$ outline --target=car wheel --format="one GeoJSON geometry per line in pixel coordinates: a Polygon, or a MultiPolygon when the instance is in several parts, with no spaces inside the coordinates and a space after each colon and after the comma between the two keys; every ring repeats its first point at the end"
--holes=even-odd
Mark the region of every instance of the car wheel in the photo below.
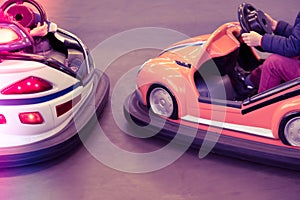
{"type": "Polygon", "coordinates": [[[164,116],[168,118],[174,119],[178,119],[178,108],[177,103],[175,98],[169,91],[169,90],[162,86],[153,87],[149,94],[148,102],[151,109],[154,113],[159,115],[164,116]]]}
{"type": "Polygon", "coordinates": [[[297,114],[293,114],[283,119],[280,126],[279,131],[279,136],[283,142],[283,143],[294,146],[300,146],[300,117],[299,113],[297,114]]]}

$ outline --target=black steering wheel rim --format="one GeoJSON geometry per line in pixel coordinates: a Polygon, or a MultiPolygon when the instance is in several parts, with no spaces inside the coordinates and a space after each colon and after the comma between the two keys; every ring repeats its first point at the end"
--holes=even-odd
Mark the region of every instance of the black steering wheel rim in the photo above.
{"type": "MultiPolygon", "coordinates": [[[[4,12],[6,12],[9,8],[15,4],[16,5],[21,6],[19,5],[24,5],[24,3],[28,3],[34,7],[39,13],[38,13],[40,16],[40,22],[42,26],[47,20],[47,16],[45,11],[43,7],[37,1],[33,0],[8,0],[2,4],[1,9],[4,12]]],[[[26,27],[29,28],[31,27],[26,27]]]]}
{"type": "Polygon", "coordinates": [[[238,18],[243,32],[249,33],[250,31],[254,31],[262,35],[267,34],[271,34],[272,32],[271,22],[269,21],[263,11],[257,9],[253,6],[252,5],[247,3],[244,3],[239,6],[238,11],[238,18]]]}

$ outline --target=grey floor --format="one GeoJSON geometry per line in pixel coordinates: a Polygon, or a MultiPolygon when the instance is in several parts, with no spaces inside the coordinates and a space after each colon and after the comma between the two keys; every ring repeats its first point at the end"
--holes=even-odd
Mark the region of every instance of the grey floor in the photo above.
{"type": "MultiPolygon", "coordinates": [[[[190,37],[213,32],[221,24],[231,21],[237,21],[237,7],[242,1],[226,1],[212,0],[208,1],[194,0],[181,1],[163,0],[142,1],[134,0],[63,0],[50,1],[40,0],[47,11],[49,19],[55,22],[60,26],[78,35],[89,47],[95,58],[97,67],[105,71],[111,79],[111,99],[104,112],[100,121],[90,134],[84,146],[78,147],[74,152],[59,159],[36,165],[0,171],[0,199],[39,199],[102,199],[127,200],[131,199],[194,200],[220,199],[237,200],[244,199],[269,200],[284,199],[295,200],[300,198],[300,174],[296,172],[211,154],[202,159],[198,158],[196,150],[189,150],[180,157],[158,167],[154,166],[144,166],[146,162],[144,156],[136,156],[134,162],[127,156],[131,152],[141,155],[145,155],[149,152],[157,151],[165,147],[165,142],[157,139],[143,139],[132,137],[125,133],[132,131],[124,119],[122,111],[122,104],[127,95],[134,87],[134,79],[137,67],[148,59],[157,55],[161,48],[186,36],[190,37]],[[125,155],[121,157],[113,150],[104,145],[105,138],[125,155]],[[100,134],[104,141],[98,141],[100,134]],[[165,33],[169,37],[163,37],[165,33]]],[[[270,0],[264,1],[252,0],[251,3],[278,19],[283,19],[293,24],[299,8],[299,0],[270,0]]],[[[171,158],[166,155],[158,155],[156,163],[161,162],[171,158]]],[[[171,149],[171,157],[176,149],[171,149]]]]}

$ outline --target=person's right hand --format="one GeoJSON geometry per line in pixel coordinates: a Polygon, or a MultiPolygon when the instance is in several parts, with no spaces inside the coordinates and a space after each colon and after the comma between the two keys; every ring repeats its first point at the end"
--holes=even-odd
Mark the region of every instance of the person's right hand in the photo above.
{"type": "Polygon", "coordinates": [[[242,36],[243,41],[249,46],[252,47],[261,46],[262,37],[263,36],[257,33],[258,32],[250,31],[250,33],[243,33],[242,36]]]}
{"type": "Polygon", "coordinates": [[[43,36],[47,35],[48,31],[48,25],[49,24],[45,23],[42,25],[41,26],[40,22],[38,22],[37,27],[33,28],[30,32],[30,34],[32,37],[37,36],[43,37],[43,36]]]}
{"type": "Polygon", "coordinates": [[[264,13],[268,20],[270,21],[272,30],[273,32],[276,28],[278,23],[278,21],[274,20],[269,14],[265,13],[264,13]]]}

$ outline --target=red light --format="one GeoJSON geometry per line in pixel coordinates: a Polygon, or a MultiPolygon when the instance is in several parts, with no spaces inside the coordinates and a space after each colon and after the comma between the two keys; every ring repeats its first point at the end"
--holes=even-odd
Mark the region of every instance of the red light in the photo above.
{"type": "Polygon", "coordinates": [[[9,28],[0,28],[0,36],[1,34],[0,40],[0,44],[6,44],[11,43],[19,39],[19,37],[16,32],[9,28]]]}
{"type": "Polygon", "coordinates": [[[3,114],[0,114],[0,124],[6,124],[6,119],[3,114]]]}
{"type": "Polygon", "coordinates": [[[64,114],[71,110],[76,104],[77,106],[77,103],[79,103],[81,99],[81,95],[78,95],[78,96],[71,100],[62,104],[56,106],[57,117],[59,117],[64,114]]]}
{"type": "Polygon", "coordinates": [[[21,122],[21,123],[26,124],[41,124],[45,121],[44,120],[40,113],[38,112],[29,112],[25,113],[21,113],[19,114],[19,118],[21,122]]]}
{"type": "Polygon", "coordinates": [[[2,90],[1,93],[5,95],[22,94],[30,94],[42,92],[52,89],[53,87],[50,83],[40,78],[35,77],[31,76],[18,82],[11,85],[2,90]]]}

